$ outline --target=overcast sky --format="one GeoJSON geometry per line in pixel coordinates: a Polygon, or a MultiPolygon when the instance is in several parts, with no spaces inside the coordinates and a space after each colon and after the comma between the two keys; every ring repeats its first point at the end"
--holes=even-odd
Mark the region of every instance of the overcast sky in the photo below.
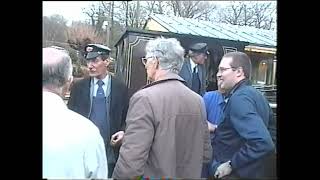
{"type": "Polygon", "coordinates": [[[82,12],[82,8],[84,8],[88,7],[92,4],[96,2],[94,1],[43,1],[43,16],[50,16],[54,14],[58,14],[63,16],[64,18],[68,20],[68,24],[71,24],[72,21],[79,21],[79,20],[83,21],[86,19],[87,19],[85,14],[83,13],[82,12]]]}
{"type": "MultiPolygon", "coordinates": [[[[54,14],[58,14],[63,16],[64,18],[68,20],[68,25],[70,25],[72,21],[84,21],[89,18],[83,13],[82,14],[82,9],[88,7],[92,4],[100,2],[98,1],[43,1],[43,16],[50,16],[54,14]]],[[[211,1],[214,3],[221,6],[227,5],[231,2],[229,1],[211,1]]]]}
{"type": "MultiPolygon", "coordinates": [[[[65,18],[70,21],[75,20],[73,21],[84,20],[86,19],[86,17],[84,13],[82,13],[82,8],[85,8],[90,6],[92,4],[100,2],[98,1],[43,1],[43,16],[50,16],[54,14],[58,14],[61,15],[65,18]]],[[[215,1],[215,3],[220,4],[224,4],[227,2],[219,1],[215,1]]]]}

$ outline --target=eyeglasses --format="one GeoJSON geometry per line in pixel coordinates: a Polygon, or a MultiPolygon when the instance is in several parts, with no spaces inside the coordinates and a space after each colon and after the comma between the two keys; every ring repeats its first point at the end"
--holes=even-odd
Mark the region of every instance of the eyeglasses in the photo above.
{"type": "Polygon", "coordinates": [[[147,64],[147,60],[151,58],[155,58],[153,57],[143,57],[141,58],[143,65],[146,65],[147,64]]]}
{"type": "Polygon", "coordinates": [[[235,69],[237,68],[235,67],[228,67],[230,68],[219,67],[218,72],[222,73],[227,70],[230,69],[236,70],[235,69]]]}

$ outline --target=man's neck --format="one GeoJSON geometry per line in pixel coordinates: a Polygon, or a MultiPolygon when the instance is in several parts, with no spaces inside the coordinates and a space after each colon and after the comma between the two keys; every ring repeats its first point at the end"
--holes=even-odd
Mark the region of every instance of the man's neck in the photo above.
{"type": "Polygon", "coordinates": [[[158,81],[164,79],[167,73],[168,75],[169,71],[170,70],[165,70],[159,69],[155,74],[155,79],[154,77],[155,81],[158,81]]]}
{"type": "Polygon", "coordinates": [[[246,78],[244,77],[240,77],[236,79],[235,84],[235,85],[240,84],[238,83],[246,78]]]}
{"type": "Polygon", "coordinates": [[[196,66],[198,65],[191,56],[190,58],[190,64],[196,66]]]}
{"type": "Polygon", "coordinates": [[[50,92],[56,94],[61,97],[63,98],[63,96],[62,93],[63,95],[62,89],[56,88],[47,87],[43,87],[43,91],[50,92]]]}
{"type": "Polygon", "coordinates": [[[96,76],[95,78],[103,80],[101,79],[103,79],[108,75],[108,71],[107,73],[96,76]]]}

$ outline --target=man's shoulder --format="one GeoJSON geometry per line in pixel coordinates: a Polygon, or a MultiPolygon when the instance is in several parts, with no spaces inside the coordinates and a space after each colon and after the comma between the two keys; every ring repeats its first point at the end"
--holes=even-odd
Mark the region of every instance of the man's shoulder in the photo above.
{"type": "Polygon", "coordinates": [[[122,78],[115,76],[111,76],[111,83],[117,86],[122,87],[126,87],[126,85],[122,78]]]}
{"type": "Polygon", "coordinates": [[[185,67],[189,62],[190,64],[190,59],[188,58],[184,58],[182,68],[185,67]]]}
{"type": "Polygon", "coordinates": [[[232,104],[241,104],[245,105],[245,103],[253,103],[258,101],[258,102],[263,99],[265,99],[264,95],[258,90],[250,85],[246,85],[239,87],[233,94],[230,98],[229,100],[231,103],[232,104]]]}
{"type": "Polygon", "coordinates": [[[78,78],[74,79],[73,84],[73,86],[78,87],[78,86],[82,86],[86,85],[90,83],[90,77],[81,77],[83,78],[78,78]]]}
{"type": "Polygon", "coordinates": [[[68,109],[67,111],[68,111],[70,123],[73,123],[76,131],[81,130],[81,131],[90,133],[91,132],[97,132],[98,130],[96,126],[94,125],[92,121],[78,113],[68,109]]]}
{"type": "Polygon", "coordinates": [[[213,91],[207,91],[205,94],[205,95],[210,96],[216,96],[221,94],[216,90],[213,91]]]}
{"type": "Polygon", "coordinates": [[[214,91],[210,91],[206,92],[203,96],[204,99],[210,99],[222,97],[222,94],[216,90],[214,91]]]}
{"type": "Polygon", "coordinates": [[[261,92],[252,86],[250,85],[245,85],[241,86],[238,90],[235,91],[234,95],[237,96],[246,96],[253,97],[253,96],[255,97],[257,95],[262,95],[261,92]]]}

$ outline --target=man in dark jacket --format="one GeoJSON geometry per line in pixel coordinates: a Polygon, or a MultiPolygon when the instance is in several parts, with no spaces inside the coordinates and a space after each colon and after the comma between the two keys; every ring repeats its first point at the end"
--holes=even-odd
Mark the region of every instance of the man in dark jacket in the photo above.
{"type": "Polygon", "coordinates": [[[186,81],[185,84],[192,90],[202,96],[203,96],[206,91],[206,75],[205,60],[207,59],[208,49],[207,44],[205,43],[198,43],[191,45],[189,48],[188,56],[184,61],[183,65],[179,73],[179,77],[180,76],[186,81]]]}
{"type": "Polygon", "coordinates": [[[213,145],[214,158],[210,168],[210,174],[218,178],[225,177],[233,177],[250,179],[251,178],[275,178],[275,172],[270,171],[269,167],[275,166],[275,160],[276,126],[272,111],[266,98],[257,90],[249,84],[251,69],[251,63],[250,59],[245,53],[239,52],[232,52],[224,55],[219,65],[219,69],[217,76],[221,84],[221,88],[227,90],[227,94],[225,99],[226,103],[222,120],[215,132],[212,145],[213,145]]]}
{"type": "Polygon", "coordinates": [[[117,160],[124,133],[125,125],[125,121],[128,105],[128,101],[127,88],[125,84],[113,77],[108,71],[110,49],[108,47],[98,44],[90,44],[85,47],[86,54],[85,55],[90,77],[78,81],[72,86],[68,103],[68,107],[72,110],[90,119],[98,127],[106,145],[106,152],[108,164],[108,177],[110,178],[113,172],[114,167],[117,160]]]}

